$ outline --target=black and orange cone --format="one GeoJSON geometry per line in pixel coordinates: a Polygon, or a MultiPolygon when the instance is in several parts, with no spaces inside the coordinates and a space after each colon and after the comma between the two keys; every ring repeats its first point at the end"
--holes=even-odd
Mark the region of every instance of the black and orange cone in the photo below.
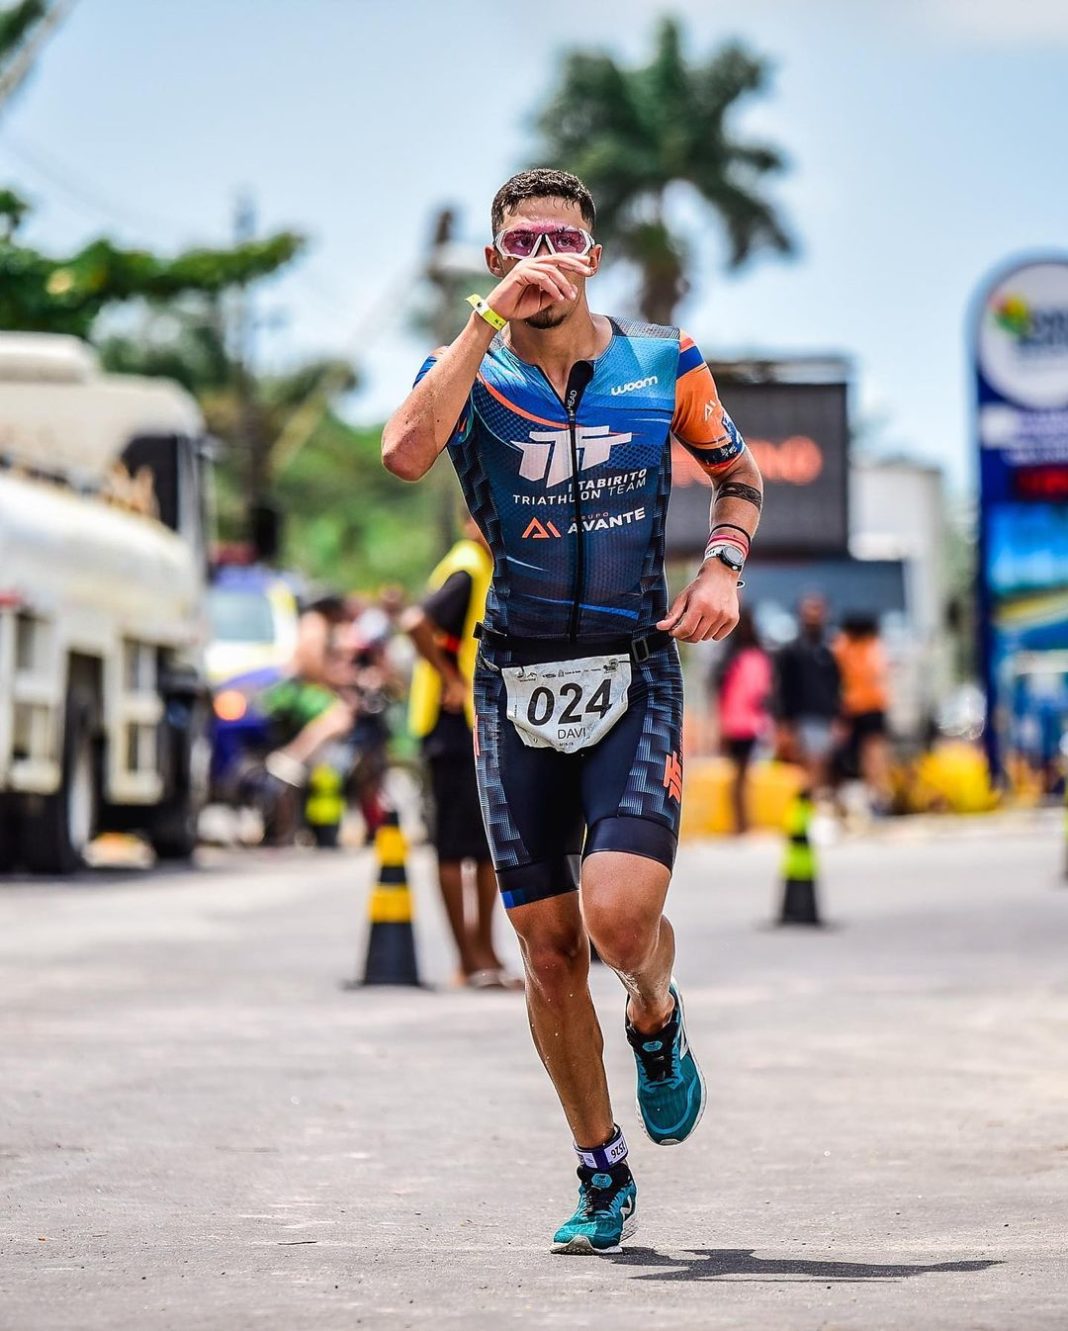
{"type": "Polygon", "coordinates": [[[386,810],[375,836],[375,848],[379,872],[369,902],[369,935],[362,985],[396,985],[420,987],[413,928],[412,898],[406,870],[407,845],[396,810],[386,810]]]}

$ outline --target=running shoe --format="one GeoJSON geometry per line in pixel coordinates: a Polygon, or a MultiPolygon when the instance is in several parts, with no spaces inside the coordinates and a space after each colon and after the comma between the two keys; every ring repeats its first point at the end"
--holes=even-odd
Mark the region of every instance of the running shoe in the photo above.
{"type": "Polygon", "coordinates": [[[669,989],[675,1001],[675,1009],[669,1021],[659,1032],[650,1035],[638,1031],[627,1021],[626,1035],[634,1053],[637,1069],[637,1103],[642,1124],[647,1136],[658,1145],[679,1144],[690,1135],[700,1120],[705,1109],[706,1091],[703,1077],[686,1039],[684,1008],[677,985],[673,979],[669,989]]]}
{"type": "Polygon", "coordinates": [[[579,1255],[620,1253],[622,1241],[631,1237],[637,1229],[636,1206],[636,1185],[626,1163],[621,1163],[606,1171],[597,1171],[581,1165],[577,1172],[580,1183],[578,1205],[573,1215],[554,1235],[552,1252],[579,1255]]]}

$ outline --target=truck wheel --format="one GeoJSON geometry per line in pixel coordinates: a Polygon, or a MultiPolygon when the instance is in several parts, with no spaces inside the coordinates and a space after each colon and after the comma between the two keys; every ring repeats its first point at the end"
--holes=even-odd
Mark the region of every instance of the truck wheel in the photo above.
{"type": "Polygon", "coordinates": [[[210,765],[210,742],[207,731],[208,719],[204,706],[195,703],[185,709],[172,703],[178,723],[172,726],[172,741],[175,766],[171,797],[157,808],[149,830],[149,839],[157,857],[162,860],[186,860],[192,857],[197,846],[199,815],[206,800],[210,765]]]}
{"type": "Polygon", "coordinates": [[[53,796],[31,797],[21,827],[22,858],[30,872],[46,874],[69,874],[82,867],[86,850],[96,831],[100,805],[99,761],[93,733],[94,704],[90,695],[74,687],[67,698],[61,782],[60,788],[53,796]]]}
{"type": "Polygon", "coordinates": [[[16,867],[19,858],[18,849],[17,823],[15,818],[13,809],[6,807],[0,800],[0,873],[9,872],[16,867]]]}
{"type": "Polygon", "coordinates": [[[170,804],[165,814],[162,810],[150,831],[150,841],[157,858],[161,860],[186,860],[191,858],[196,849],[198,833],[198,813],[188,796],[181,805],[170,804]]]}

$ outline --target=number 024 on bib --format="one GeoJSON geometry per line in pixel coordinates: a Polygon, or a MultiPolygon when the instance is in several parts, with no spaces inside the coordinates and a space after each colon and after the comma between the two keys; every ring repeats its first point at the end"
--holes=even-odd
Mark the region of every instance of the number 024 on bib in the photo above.
{"type": "Polygon", "coordinates": [[[571,753],[595,744],[608,733],[626,711],[631,680],[631,663],[628,655],[607,655],[568,661],[502,668],[507,697],[507,715],[525,744],[531,747],[551,747],[563,753],[571,753]]]}

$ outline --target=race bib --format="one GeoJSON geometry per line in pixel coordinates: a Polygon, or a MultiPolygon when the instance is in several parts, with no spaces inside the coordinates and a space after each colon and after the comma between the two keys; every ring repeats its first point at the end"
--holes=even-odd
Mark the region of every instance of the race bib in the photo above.
{"type": "Polygon", "coordinates": [[[630,655],[607,655],[568,661],[502,668],[507,698],[507,714],[525,744],[531,747],[552,747],[563,753],[571,753],[595,744],[609,732],[627,710],[631,670],[630,655]]]}

